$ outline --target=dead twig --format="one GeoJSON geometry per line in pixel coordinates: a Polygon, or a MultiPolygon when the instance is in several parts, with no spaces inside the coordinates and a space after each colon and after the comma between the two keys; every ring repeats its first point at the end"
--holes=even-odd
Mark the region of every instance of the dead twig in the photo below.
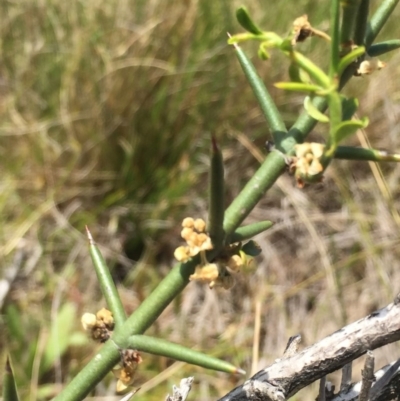
{"type": "Polygon", "coordinates": [[[168,393],[166,400],[167,401],[185,401],[191,389],[191,386],[193,382],[194,378],[192,377],[187,377],[189,378],[185,378],[180,381],[180,385],[179,387],[173,386],[173,393],[171,397],[168,393]]]}
{"type": "Polygon", "coordinates": [[[375,360],[372,352],[368,351],[367,354],[364,366],[364,370],[362,370],[362,381],[360,393],[359,397],[359,401],[368,401],[369,396],[371,387],[375,380],[374,371],[374,364],[375,360]]]}
{"type": "Polygon", "coordinates": [[[342,368],[342,376],[340,388],[340,391],[344,391],[347,389],[351,386],[352,370],[352,362],[351,362],[347,364],[342,368]]]}
{"type": "Polygon", "coordinates": [[[285,400],[295,394],[301,389],[332,372],[337,370],[369,351],[399,340],[400,336],[400,302],[395,302],[339,330],[315,344],[287,358],[283,358],[257,373],[242,385],[236,388],[220,399],[220,401],[244,401],[262,399],[266,401],[276,401],[285,400]]]}

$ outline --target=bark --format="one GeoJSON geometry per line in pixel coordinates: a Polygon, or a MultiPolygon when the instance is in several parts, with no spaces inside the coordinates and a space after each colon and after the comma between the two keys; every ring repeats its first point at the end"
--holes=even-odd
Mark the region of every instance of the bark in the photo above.
{"type": "MultiPolygon", "coordinates": [[[[218,401],[283,401],[297,393],[301,389],[332,372],[342,368],[367,352],[399,340],[400,336],[400,299],[398,295],[393,303],[339,330],[313,345],[296,354],[281,359],[257,373],[242,385],[236,388],[223,397],[218,401]]],[[[399,394],[400,375],[397,368],[389,375],[389,379],[378,394],[374,394],[373,401],[388,401],[393,399],[391,394],[399,394]],[[380,398],[385,391],[388,398],[380,398]]],[[[356,387],[345,388],[336,396],[335,401],[357,399],[361,388],[360,384],[357,395],[355,389],[354,398],[337,398],[352,391],[356,387]]],[[[378,382],[371,389],[371,396],[378,382]]]]}

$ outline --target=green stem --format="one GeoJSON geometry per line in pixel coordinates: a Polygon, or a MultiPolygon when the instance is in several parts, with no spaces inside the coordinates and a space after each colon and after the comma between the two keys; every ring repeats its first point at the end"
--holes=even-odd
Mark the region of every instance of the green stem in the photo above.
{"type": "Polygon", "coordinates": [[[370,0],[361,0],[358,10],[355,29],[354,36],[354,43],[359,46],[360,46],[364,45],[365,33],[366,33],[368,17],[369,13],[369,6],[370,0]]]}
{"type": "Polygon", "coordinates": [[[354,147],[339,146],[336,150],[334,157],[338,159],[357,160],[371,161],[382,162],[400,162],[400,154],[391,154],[385,151],[373,149],[354,147]]]}
{"type": "Polygon", "coordinates": [[[118,292],[114,283],[108,267],[98,247],[95,243],[88,228],[86,228],[90,246],[90,252],[95,269],[101,289],[103,295],[109,308],[113,315],[116,326],[117,327],[121,326],[126,319],[126,315],[118,292]]]}
{"type": "Polygon", "coordinates": [[[236,367],[230,363],[200,352],[185,347],[180,345],[156,338],[143,335],[134,335],[129,337],[127,343],[127,347],[133,349],[157,355],[163,356],[195,365],[206,368],[233,374],[238,373],[245,373],[242,369],[236,367]]]}
{"type": "Polygon", "coordinates": [[[383,42],[377,43],[370,46],[368,50],[368,54],[372,57],[377,57],[388,52],[395,50],[399,48],[400,48],[400,40],[396,39],[392,40],[390,40],[383,42]]]}
{"type": "Polygon", "coordinates": [[[273,139],[276,143],[281,140],[282,136],[286,134],[287,130],[280,114],[264,83],[259,76],[254,66],[243,51],[238,45],[234,45],[239,62],[252,88],[256,98],[272,132],[273,139]]]}
{"type": "Polygon", "coordinates": [[[136,334],[142,334],[158,317],[166,307],[184,288],[187,285],[190,274],[194,273],[194,268],[200,259],[196,257],[184,264],[177,264],[158,286],[145,300],[125,322],[121,327],[117,327],[112,339],[114,341],[108,341],[101,350],[73,379],[69,384],[53,401],[76,401],[81,400],[86,397],[96,383],[98,383],[113,367],[119,360],[120,355],[117,347],[126,349],[126,342],[129,335],[136,334]]]}
{"type": "Polygon", "coordinates": [[[83,400],[90,392],[94,387],[94,385],[102,380],[106,374],[110,372],[113,367],[120,361],[120,353],[118,347],[113,342],[109,340],[96,355],[68,384],[53,400],[54,401],[74,401],[83,400]]]}
{"type": "Polygon", "coordinates": [[[241,242],[250,239],[259,234],[267,230],[272,227],[274,223],[270,221],[262,221],[259,222],[240,227],[235,231],[229,239],[229,242],[232,243],[241,242]]]}
{"type": "Polygon", "coordinates": [[[223,223],[225,206],[224,201],[224,169],[222,153],[218,147],[215,138],[212,136],[212,153],[210,166],[209,187],[209,214],[207,228],[213,244],[214,249],[219,249],[223,246],[224,236],[223,223]]]}
{"type": "Polygon", "coordinates": [[[357,14],[357,12],[359,9],[359,0],[348,0],[342,2],[342,11],[343,9],[342,17],[340,42],[343,47],[348,47],[352,43],[357,14]]]}
{"type": "Polygon", "coordinates": [[[233,233],[247,216],[258,202],[264,195],[267,190],[271,187],[283,171],[285,167],[285,162],[284,155],[277,151],[272,151],[266,158],[264,162],[239,194],[230,205],[225,212],[224,229],[227,236],[233,233]]]}
{"type": "Polygon", "coordinates": [[[307,72],[315,81],[319,85],[326,89],[328,89],[332,86],[332,82],[322,69],[318,67],[315,63],[301,53],[296,51],[290,52],[290,56],[295,63],[301,68],[307,72]]]}
{"type": "Polygon", "coordinates": [[[400,0],[383,0],[379,7],[374,14],[371,19],[366,31],[365,42],[367,50],[374,41],[383,27],[395,8],[399,1],[400,0]]]}
{"type": "Polygon", "coordinates": [[[337,74],[338,67],[339,63],[340,41],[340,0],[331,0],[331,16],[330,20],[331,26],[331,49],[330,60],[329,75],[332,81],[337,74]]]}
{"type": "Polygon", "coordinates": [[[16,385],[14,376],[10,361],[9,356],[7,356],[5,369],[3,377],[3,401],[19,401],[19,398],[16,385]]]}
{"type": "Polygon", "coordinates": [[[189,281],[189,276],[194,273],[195,266],[199,264],[199,257],[197,256],[184,263],[175,265],[171,271],[149,295],[126,321],[124,325],[114,334],[114,340],[121,348],[125,348],[124,341],[128,335],[142,334],[152,325],[162,312],[185,287],[189,281]]]}
{"type": "MultiPolygon", "coordinates": [[[[329,162],[333,157],[338,144],[335,135],[338,126],[342,121],[342,104],[340,96],[338,92],[335,92],[328,95],[328,101],[330,120],[330,128],[329,139],[326,147],[327,151],[324,154],[324,158],[329,158],[329,162]]],[[[325,168],[326,167],[325,163],[322,159],[321,162],[325,168]]]]}

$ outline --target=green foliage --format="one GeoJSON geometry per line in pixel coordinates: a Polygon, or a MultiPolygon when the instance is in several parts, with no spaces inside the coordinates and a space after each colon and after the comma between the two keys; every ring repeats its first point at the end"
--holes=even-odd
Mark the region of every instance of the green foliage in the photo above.
{"type": "Polygon", "coordinates": [[[361,120],[344,121],[341,123],[336,127],[336,131],[334,133],[334,138],[335,142],[339,143],[348,137],[352,135],[359,129],[360,129],[364,128],[368,126],[368,117],[367,119],[366,117],[361,120]]]}
{"type": "Polygon", "coordinates": [[[6,365],[3,378],[3,400],[6,401],[19,401],[19,398],[16,385],[12,367],[8,356],[7,358],[6,365]]]}
{"type": "Polygon", "coordinates": [[[365,53],[365,48],[361,46],[356,48],[347,54],[343,57],[342,58],[339,63],[337,72],[339,76],[341,76],[348,66],[353,63],[365,53]]]}
{"type": "MultiPolygon", "coordinates": [[[[104,226],[111,227],[112,237],[123,228],[133,240],[135,250],[148,238],[156,238],[160,231],[159,221],[176,223],[178,214],[191,203],[190,192],[204,172],[193,156],[194,149],[207,149],[209,131],[220,133],[219,122],[232,115],[231,124],[238,130],[246,126],[252,100],[244,94],[241,105],[236,99],[242,96],[241,76],[237,74],[229,51],[222,46],[221,31],[232,28],[230,7],[225,3],[200,2],[199,9],[178,8],[173,19],[162,19],[163,14],[172,10],[172,6],[159,6],[158,15],[145,26],[139,23],[146,20],[146,2],[136,2],[129,11],[134,34],[127,28],[115,30],[114,21],[124,22],[124,15],[115,15],[110,5],[91,7],[75,3],[66,5],[51,1],[44,10],[34,6],[27,12],[17,12],[18,4],[8,4],[7,19],[3,33],[4,69],[7,77],[17,84],[8,108],[1,110],[3,119],[13,122],[1,128],[6,135],[19,135],[11,143],[9,171],[21,172],[31,187],[49,198],[32,200],[41,208],[27,207],[19,218],[19,237],[50,211],[61,220],[59,208],[69,216],[68,222],[81,231],[84,224],[105,219],[104,226]],[[30,37],[46,49],[59,49],[56,56],[21,44],[30,42],[30,37]],[[78,196],[84,206],[73,209],[78,196]],[[218,30],[219,23],[225,17],[225,29],[218,30]],[[88,172],[93,174],[85,181],[88,172]]],[[[334,157],[361,160],[398,161],[398,156],[338,146],[340,142],[367,125],[367,119],[351,120],[358,106],[357,101],[338,94],[339,79],[365,51],[360,47],[339,60],[339,33],[338,2],[333,2],[332,42],[329,74],[292,45],[292,33],[287,37],[268,31],[262,31],[253,21],[244,7],[237,12],[238,21],[249,33],[235,35],[229,39],[272,133],[277,149],[269,155],[225,212],[224,201],[224,178],[221,152],[215,152],[211,180],[210,205],[212,213],[210,224],[218,243],[247,239],[270,228],[272,223],[267,221],[239,227],[286,167],[285,155],[293,155],[295,144],[305,139],[317,121],[330,122],[327,151],[321,159],[324,171],[334,157]],[[284,56],[290,64],[289,82],[278,83],[275,87],[311,93],[304,103],[305,114],[287,131],[286,122],[257,67],[237,44],[249,40],[260,41],[259,56],[264,60],[284,56]],[[323,114],[327,105],[329,117],[323,114]]],[[[103,295],[118,321],[115,337],[100,350],[100,362],[93,359],[56,399],[61,400],[82,399],[120,359],[119,347],[127,347],[129,340],[146,340],[171,352],[159,354],[179,359],[170,343],[141,336],[186,286],[200,258],[176,265],[155,290],[149,294],[160,274],[147,271],[135,284],[143,302],[126,320],[122,301],[114,283],[113,269],[109,269],[98,249],[91,243],[91,252],[103,295]]],[[[20,310],[12,305],[7,307],[8,330],[23,364],[19,377],[25,388],[31,378],[34,357],[40,360],[40,380],[72,344],[80,344],[83,338],[75,335],[76,316],[73,304],[66,300],[54,322],[45,322],[50,329],[49,340],[41,356],[37,327],[33,327],[29,340],[20,310]]],[[[381,8],[367,34],[367,53],[394,50],[398,43],[378,47],[370,46],[387,15],[381,8]]],[[[285,32],[287,15],[276,9],[276,17],[259,23],[285,32]]],[[[76,233],[72,228],[67,235],[61,230],[46,236],[53,247],[61,236],[67,249],[76,233]]],[[[249,241],[239,250],[251,256],[258,256],[261,250],[254,241],[249,241]]],[[[54,387],[43,384],[38,392],[42,398],[54,395],[54,387]]],[[[265,135],[265,125],[258,123],[252,132],[255,138],[265,135]]],[[[15,184],[10,180],[13,199],[23,197],[25,192],[12,189],[15,184]]],[[[347,13],[356,30],[364,24],[347,13]]],[[[219,256],[217,251],[210,251],[206,257],[210,261],[219,256]]],[[[8,253],[16,247],[16,242],[7,239],[8,253]]],[[[190,354],[186,361],[196,364],[196,355],[190,354]]],[[[225,362],[228,371],[235,371],[234,365],[225,362]]],[[[65,248],[57,248],[57,253],[62,255],[65,248]]]]}
{"type": "Polygon", "coordinates": [[[223,222],[225,206],[225,195],[224,172],[223,158],[222,153],[217,144],[216,139],[212,136],[212,145],[211,160],[209,180],[209,214],[207,228],[214,248],[218,249],[222,247],[224,240],[223,222]]]}
{"type": "Polygon", "coordinates": [[[329,117],[322,113],[314,106],[310,97],[306,96],[304,100],[304,108],[311,117],[316,120],[323,123],[328,123],[329,121],[329,117]]]}
{"type": "MultiPolygon", "coordinates": [[[[290,60],[289,73],[292,82],[279,82],[274,85],[280,89],[310,93],[314,96],[315,104],[308,95],[304,101],[304,108],[309,117],[316,122],[329,123],[329,137],[323,153],[312,157],[312,163],[306,159],[295,162],[298,185],[303,186],[305,182],[311,183],[320,182],[323,172],[331,162],[340,142],[352,135],[359,129],[364,128],[368,125],[368,119],[348,121],[355,111],[355,102],[351,99],[347,99],[338,93],[340,89],[339,83],[342,76],[350,67],[355,68],[361,64],[366,48],[362,46],[352,49],[350,44],[357,43],[360,30],[364,32],[367,49],[372,45],[371,35],[376,36],[395,6],[390,2],[383,2],[380,9],[375,13],[369,30],[365,30],[365,22],[363,18],[369,13],[363,13],[356,23],[356,16],[358,11],[356,3],[350,5],[344,4],[342,27],[340,27],[340,1],[332,0],[331,4],[330,27],[330,42],[329,73],[326,73],[308,57],[295,49],[299,37],[307,38],[313,30],[306,20],[296,21],[294,28],[287,38],[278,38],[273,41],[264,40],[259,47],[259,57],[263,60],[270,58],[265,49],[269,47],[280,49],[290,60]],[[300,71],[304,71],[311,80],[300,76],[300,71]],[[329,112],[329,117],[322,113],[327,105],[329,112]],[[345,54],[340,58],[340,53],[345,54]],[[321,103],[321,98],[326,101],[321,103]]],[[[254,74],[250,63],[242,64],[243,68],[252,86],[257,86],[263,95],[257,95],[261,108],[266,108],[268,96],[267,91],[261,83],[252,83],[254,74]]],[[[257,37],[242,37],[241,41],[256,39],[261,40],[262,34],[257,27],[257,37]]],[[[239,14],[241,20],[252,21],[243,9],[239,14]]],[[[278,148],[282,148],[282,138],[275,138],[278,148]]],[[[229,38],[228,43],[235,44],[237,35],[229,38]]],[[[276,110],[272,109],[274,118],[278,119],[276,110]]],[[[302,132],[304,137],[311,130],[302,132]]],[[[271,117],[266,113],[267,119],[271,122],[271,117]]],[[[387,46],[385,50],[390,51],[391,46],[387,46]]],[[[250,26],[248,22],[240,25],[250,26]]],[[[305,157],[298,154],[299,159],[305,157]]],[[[288,150],[289,155],[294,150],[288,150]]]]}
{"type": "Polygon", "coordinates": [[[243,6],[239,8],[238,8],[236,12],[236,17],[240,25],[246,30],[255,35],[260,35],[263,33],[261,30],[254,22],[250,17],[247,9],[243,6]]]}

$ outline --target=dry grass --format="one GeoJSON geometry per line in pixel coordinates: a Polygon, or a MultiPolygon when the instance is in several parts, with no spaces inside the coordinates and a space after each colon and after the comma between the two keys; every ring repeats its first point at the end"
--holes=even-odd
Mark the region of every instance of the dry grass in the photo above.
{"type": "MultiPolygon", "coordinates": [[[[14,365],[25,400],[44,399],[59,391],[94,352],[80,333],[78,315],[103,306],[82,230],[88,224],[108,260],[128,311],[133,310],[166,274],[172,261],[172,250],[179,242],[179,222],[186,213],[205,218],[209,132],[216,132],[224,148],[228,200],[232,199],[255,170],[268,134],[265,122],[231,50],[226,45],[226,32],[239,30],[233,19],[236,2],[182,1],[66,2],[43,0],[36,2],[5,2],[1,5],[0,118],[1,185],[0,206],[0,248],[2,277],[16,276],[1,314],[9,332],[3,338],[14,357],[14,365]],[[46,358],[47,346],[57,315],[64,304],[73,305],[70,345],[64,357],[46,358]],[[41,368],[45,360],[52,361],[52,369],[41,368]]],[[[283,175],[247,220],[271,219],[277,224],[258,239],[263,251],[255,272],[242,277],[231,292],[215,291],[193,284],[165,311],[150,333],[200,349],[230,360],[250,372],[273,361],[282,353],[289,336],[301,332],[306,346],[344,325],[389,302],[399,289],[399,170],[397,166],[338,161],[331,166],[323,184],[299,190],[290,177],[283,175]]],[[[360,115],[369,115],[372,125],[353,142],[362,145],[367,137],[373,148],[400,149],[399,54],[385,56],[388,67],[375,76],[355,81],[347,90],[360,96],[360,115]]],[[[137,380],[142,389],[136,398],[163,398],[173,383],[188,374],[196,376],[196,399],[210,399],[223,394],[242,380],[146,355],[137,380]]],[[[247,2],[261,25],[280,32],[288,31],[291,20],[306,12],[317,28],[327,29],[327,9],[315,1],[297,1],[293,5],[265,10],[265,3],[247,2]]],[[[288,125],[295,120],[303,99],[271,89],[288,125]]],[[[268,85],[286,75],[279,55],[267,63],[256,62],[268,85]]],[[[111,375],[95,390],[96,399],[113,394],[114,382],[111,375]]],[[[398,356],[399,346],[393,345],[378,352],[380,366],[398,356]]],[[[323,43],[303,45],[322,63],[326,60],[323,43]]],[[[398,37],[398,9],[382,37],[398,37]]],[[[315,391],[302,396],[314,400],[315,391]]]]}

